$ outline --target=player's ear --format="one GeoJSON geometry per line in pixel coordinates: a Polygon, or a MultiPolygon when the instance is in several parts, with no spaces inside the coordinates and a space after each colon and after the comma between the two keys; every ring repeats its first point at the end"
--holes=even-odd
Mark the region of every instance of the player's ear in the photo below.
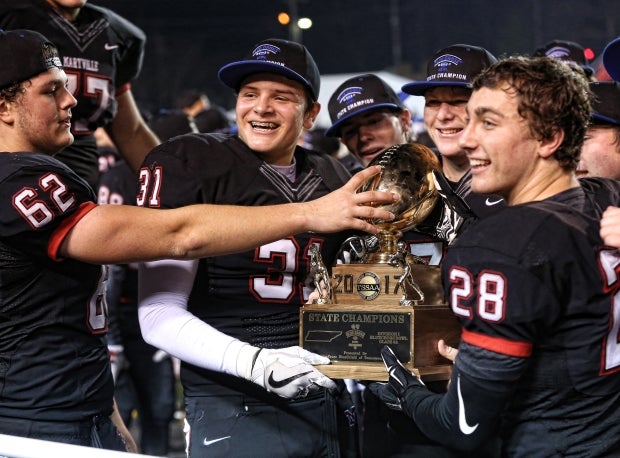
{"type": "Polygon", "coordinates": [[[404,132],[408,132],[411,128],[412,115],[410,111],[407,109],[403,109],[398,115],[399,118],[404,132]]]}
{"type": "Polygon", "coordinates": [[[551,137],[546,139],[539,140],[540,145],[539,150],[539,155],[545,159],[550,157],[559,149],[563,142],[565,137],[564,131],[558,128],[551,137]]]}
{"type": "Polygon", "coordinates": [[[3,98],[0,98],[0,121],[8,124],[12,124],[14,120],[13,112],[12,107],[13,104],[7,101],[3,98]]]}
{"type": "Polygon", "coordinates": [[[307,110],[304,118],[304,122],[303,127],[309,130],[312,128],[320,110],[321,106],[319,102],[314,102],[312,106],[307,110]]]}

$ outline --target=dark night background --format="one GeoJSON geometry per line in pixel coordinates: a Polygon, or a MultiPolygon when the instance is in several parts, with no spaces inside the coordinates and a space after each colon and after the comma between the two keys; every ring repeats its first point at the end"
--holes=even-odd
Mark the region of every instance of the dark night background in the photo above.
{"type": "MultiPolygon", "coordinates": [[[[388,70],[412,79],[423,78],[427,60],[435,50],[457,42],[483,46],[497,56],[517,53],[530,54],[539,46],[553,39],[572,40],[592,49],[598,57],[606,43],[620,34],[620,0],[297,0],[298,15],[311,17],[314,26],[302,33],[302,41],[309,48],[323,74],[388,70]]],[[[149,110],[172,106],[176,95],[185,88],[204,89],[215,103],[231,108],[234,102],[231,91],[217,80],[217,71],[224,64],[242,57],[256,43],[268,37],[290,38],[289,29],[276,21],[277,13],[288,9],[294,0],[93,0],[92,3],[113,9],[144,30],[148,38],[143,72],[132,90],[140,105],[149,110]]]]}

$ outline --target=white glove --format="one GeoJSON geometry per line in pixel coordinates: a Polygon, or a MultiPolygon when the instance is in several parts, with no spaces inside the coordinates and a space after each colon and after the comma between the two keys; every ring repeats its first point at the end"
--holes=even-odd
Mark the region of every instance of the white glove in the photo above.
{"type": "Polygon", "coordinates": [[[330,390],[337,390],[337,385],[331,379],[314,368],[314,364],[330,364],[329,358],[310,352],[298,346],[294,346],[280,349],[262,349],[247,344],[242,347],[238,354],[237,361],[237,375],[251,381],[280,396],[291,399],[304,397],[313,392],[318,391],[321,387],[330,390]]]}

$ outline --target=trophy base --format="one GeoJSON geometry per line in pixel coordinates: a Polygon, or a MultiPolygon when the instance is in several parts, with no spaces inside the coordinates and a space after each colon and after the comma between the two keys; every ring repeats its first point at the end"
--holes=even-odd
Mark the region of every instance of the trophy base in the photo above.
{"type": "Polygon", "coordinates": [[[300,311],[300,346],[310,351],[329,357],[332,364],[317,366],[324,374],[333,378],[383,381],[387,379],[387,374],[380,355],[381,348],[385,345],[389,345],[404,365],[411,370],[417,372],[425,381],[449,380],[452,365],[437,352],[437,342],[443,338],[449,345],[457,347],[460,337],[460,325],[449,308],[445,305],[390,306],[373,304],[358,305],[336,304],[307,304],[300,311]]]}
{"type": "MultiPolygon", "coordinates": [[[[341,362],[325,365],[316,365],[315,368],[328,377],[335,379],[352,379],[368,381],[388,381],[388,374],[383,364],[371,363],[349,364],[341,362]]],[[[451,378],[452,364],[416,368],[409,364],[404,366],[414,373],[425,382],[446,381],[451,378]]]]}

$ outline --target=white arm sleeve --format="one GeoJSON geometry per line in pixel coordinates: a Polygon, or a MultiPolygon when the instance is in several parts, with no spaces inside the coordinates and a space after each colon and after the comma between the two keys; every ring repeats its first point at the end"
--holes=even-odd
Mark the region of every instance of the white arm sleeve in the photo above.
{"type": "Polygon", "coordinates": [[[197,366],[237,376],[237,361],[242,347],[249,347],[246,343],[222,333],[190,313],[187,309],[188,298],[192,288],[199,261],[164,260],[140,264],[139,271],[138,313],[142,335],[146,342],[182,360],[197,366]]]}

